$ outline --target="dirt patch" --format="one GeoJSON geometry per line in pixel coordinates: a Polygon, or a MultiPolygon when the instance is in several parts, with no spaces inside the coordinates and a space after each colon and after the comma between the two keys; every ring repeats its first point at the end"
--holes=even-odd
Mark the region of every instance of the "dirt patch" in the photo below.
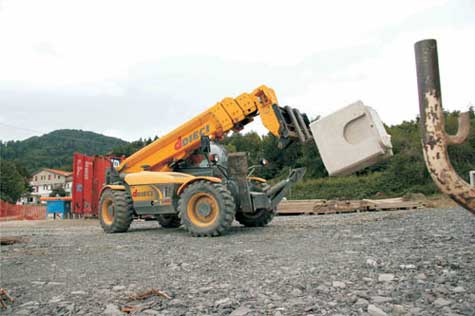
{"type": "Polygon", "coordinates": [[[18,236],[14,236],[10,237],[0,236],[0,245],[2,246],[11,245],[17,243],[24,243],[28,241],[28,239],[24,237],[18,236]]]}
{"type": "Polygon", "coordinates": [[[430,207],[439,208],[454,208],[458,206],[454,201],[447,196],[440,194],[442,195],[438,195],[430,196],[427,198],[428,204],[430,207]]]}

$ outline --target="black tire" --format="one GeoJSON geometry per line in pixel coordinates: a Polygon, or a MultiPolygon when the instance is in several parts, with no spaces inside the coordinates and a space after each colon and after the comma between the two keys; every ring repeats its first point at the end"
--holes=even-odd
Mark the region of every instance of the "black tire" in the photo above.
{"type": "Polygon", "coordinates": [[[106,233],[117,233],[126,232],[129,228],[132,221],[134,212],[132,200],[128,192],[120,190],[105,189],[101,195],[99,206],[99,218],[101,226],[106,233]]]}
{"type": "Polygon", "coordinates": [[[179,217],[175,214],[162,214],[164,215],[159,215],[157,216],[157,220],[162,228],[177,228],[181,226],[181,222],[179,217]]]}
{"type": "Polygon", "coordinates": [[[199,237],[208,236],[218,236],[224,234],[232,224],[234,218],[236,206],[233,197],[226,187],[221,184],[204,181],[198,181],[191,184],[184,190],[179,199],[178,204],[178,209],[181,222],[189,233],[193,236],[199,237]],[[202,214],[209,212],[208,216],[202,214]],[[204,212],[202,209],[204,206],[204,212]]]}
{"type": "Polygon", "coordinates": [[[247,227],[261,227],[265,226],[271,222],[275,215],[275,211],[272,209],[260,209],[253,213],[246,213],[238,212],[236,215],[236,220],[241,224],[247,227]]]}

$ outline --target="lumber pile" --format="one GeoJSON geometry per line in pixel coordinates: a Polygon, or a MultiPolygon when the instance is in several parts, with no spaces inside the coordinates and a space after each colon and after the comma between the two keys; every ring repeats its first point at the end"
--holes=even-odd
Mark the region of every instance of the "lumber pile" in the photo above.
{"type": "Polygon", "coordinates": [[[416,201],[408,201],[401,198],[392,198],[390,199],[383,199],[373,200],[369,199],[357,200],[324,200],[320,199],[308,200],[289,200],[283,201],[278,205],[277,213],[286,215],[297,214],[316,214],[320,215],[325,214],[331,214],[346,213],[370,211],[395,210],[421,208],[425,206],[424,203],[416,201]]]}
{"type": "Polygon", "coordinates": [[[380,199],[374,200],[368,199],[362,200],[370,204],[370,210],[376,210],[374,211],[383,210],[388,210],[407,209],[411,209],[422,208],[426,206],[426,204],[420,201],[415,201],[405,200],[402,198],[392,198],[388,199],[380,199]]]}

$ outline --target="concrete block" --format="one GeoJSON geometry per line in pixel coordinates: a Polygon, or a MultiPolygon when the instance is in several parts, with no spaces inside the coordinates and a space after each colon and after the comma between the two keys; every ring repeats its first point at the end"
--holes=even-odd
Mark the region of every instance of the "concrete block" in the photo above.
{"type": "Polygon", "coordinates": [[[387,133],[382,122],[374,109],[364,105],[362,101],[358,101],[310,124],[313,135],[326,168],[330,176],[347,175],[372,165],[393,155],[392,149],[391,138],[387,133]]]}

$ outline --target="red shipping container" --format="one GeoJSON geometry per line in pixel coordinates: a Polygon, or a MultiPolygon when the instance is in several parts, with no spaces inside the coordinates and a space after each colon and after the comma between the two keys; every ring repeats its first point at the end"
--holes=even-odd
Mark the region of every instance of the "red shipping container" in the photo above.
{"type": "Polygon", "coordinates": [[[91,157],[75,152],[73,162],[73,176],[72,199],[72,210],[73,214],[78,214],[83,215],[94,216],[98,216],[98,206],[101,190],[105,182],[107,169],[111,168],[111,160],[116,166],[120,159],[116,157],[109,157],[97,156],[91,157]]]}

